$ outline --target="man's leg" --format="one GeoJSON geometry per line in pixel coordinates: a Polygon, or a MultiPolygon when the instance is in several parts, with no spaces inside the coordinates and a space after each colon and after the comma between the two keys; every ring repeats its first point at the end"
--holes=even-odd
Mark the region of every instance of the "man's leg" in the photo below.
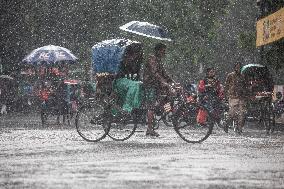
{"type": "Polygon", "coordinates": [[[235,119],[236,110],[235,99],[229,99],[229,110],[227,116],[227,120],[225,122],[224,126],[224,130],[227,134],[228,132],[229,124],[232,124],[234,119],[235,119]]]}
{"type": "Polygon", "coordinates": [[[148,122],[147,120],[147,126],[146,137],[147,135],[154,136],[158,137],[159,135],[158,133],[154,131],[153,127],[154,115],[154,111],[152,110],[148,110],[147,113],[148,122]]]}
{"type": "Polygon", "coordinates": [[[237,133],[241,134],[242,133],[245,122],[245,111],[246,113],[245,105],[244,101],[240,100],[239,103],[239,105],[238,110],[239,108],[238,115],[238,121],[237,130],[236,128],[237,133]]]}
{"type": "Polygon", "coordinates": [[[146,88],[145,93],[146,104],[147,110],[147,127],[146,136],[148,135],[150,136],[154,136],[158,137],[159,135],[158,133],[154,131],[153,127],[154,117],[154,110],[157,99],[156,92],[153,88],[146,88]]]}

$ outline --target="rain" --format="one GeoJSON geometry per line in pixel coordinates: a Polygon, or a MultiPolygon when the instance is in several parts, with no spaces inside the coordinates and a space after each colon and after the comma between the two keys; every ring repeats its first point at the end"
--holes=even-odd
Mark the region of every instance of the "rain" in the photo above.
{"type": "Polygon", "coordinates": [[[284,188],[284,171],[283,167],[284,89],[284,25],[283,20],[284,4],[282,0],[271,1],[265,0],[246,1],[228,0],[123,0],[119,1],[103,0],[66,0],[62,1],[40,0],[0,0],[0,139],[1,143],[0,164],[0,188],[182,188],[284,188]],[[229,75],[234,72],[236,63],[241,63],[240,75],[241,89],[238,106],[245,102],[243,115],[241,105],[235,117],[231,117],[235,97],[230,96],[231,85],[238,85],[233,82],[228,85],[229,75]],[[159,45],[166,45],[165,54],[157,52],[159,45]],[[167,76],[159,81],[159,69],[165,69],[160,73],[167,76]],[[163,67],[150,67],[151,60],[163,67]],[[214,70],[214,78],[208,77],[210,68],[214,70]],[[245,115],[243,128],[240,120],[245,115]],[[152,83],[147,80],[147,76],[152,77],[152,83]],[[150,75],[156,68],[158,72],[150,75]],[[204,91],[201,85],[204,80],[204,91]],[[203,116],[206,122],[200,121],[203,116]],[[208,112],[202,116],[202,111],[208,112]]]}

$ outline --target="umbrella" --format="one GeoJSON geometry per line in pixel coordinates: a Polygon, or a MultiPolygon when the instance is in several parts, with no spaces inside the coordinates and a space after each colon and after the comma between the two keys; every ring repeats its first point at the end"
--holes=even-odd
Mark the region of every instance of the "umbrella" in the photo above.
{"type": "Polygon", "coordinates": [[[252,77],[256,79],[258,78],[260,78],[258,79],[263,78],[261,79],[269,77],[269,71],[267,67],[263,65],[259,64],[249,64],[244,66],[243,66],[241,70],[241,73],[247,76],[252,77]]]}
{"type": "Polygon", "coordinates": [[[41,62],[44,62],[48,64],[53,64],[57,62],[63,61],[67,61],[71,63],[75,63],[76,62],[78,58],[74,55],[71,52],[71,51],[65,48],[59,46],[49,45],[48,46],[44,46],[36,49],[34,50],[22,60],[23,63],[32,64],[37,64],[41,62]]]}
{"type": "Polygon", "coordinates": [[[243,73],[251,69],[255,69],[260,68],[260,69],[266,67],[264,65],[258,64],[248,64],[246,65],[241,68],[241,72],[243,73]]]}
{"type": "Polygon", "coordinates": [[[16,81],[14,78],[8,75],[0,75],[0,88],[4,86],[12,87],[13,83],[17,82],[16,81]]]}
{"type": "Polygon", "coordinates": [[[120,29],[128,32],[133,33],[144,36],[161,40],[170,41],[172,40],[168,37],[168,35],[167,31],[163,28],[159,26],[147,22],[133,21],[132,21],[128,23],[118,28],[120,28],[120,29]]]}
{"type": "Polygon", "coordinates": [[[13,80],[14,78],[10,76],[6,75],[0,75],[0,79],[2,79],[13,80]]]}

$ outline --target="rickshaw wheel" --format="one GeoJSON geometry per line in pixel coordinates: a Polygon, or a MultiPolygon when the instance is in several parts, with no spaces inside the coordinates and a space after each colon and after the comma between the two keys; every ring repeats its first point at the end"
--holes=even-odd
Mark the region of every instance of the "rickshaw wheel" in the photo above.
{"type": "Polygon", "coordinates": [[[108,136],[114,140],[117,141],[123,141],[128,139],[135,133],[137,126],[138,122],[137,117],[138,117],[136,112],[134,110],[132,113],[126,114],[126,115],[120,112],[113,113],[113,108],[111,108],[109,109],[108,120],[108,125],[110,129],[109,128],[108,136]]]}
{"type": "Polygon", "coordinates": [[[172,119],[169,114],[160,116],[158,116],[155,114],[154,113],[153,128],[155,130],[157,130],[160,126],[161,122],[163,122],[165,126],[169,127],[173,127],[172,120],[172,119]]]}
{"type": "Polygon", "coordinates": [[[105,117],[104,114],[105,110],[103,105],[98,102],[95,102],[94,104],[82,106],[77,113],[75,120],[76,129],[79,135],[85,140],[89,142],[96,142],[101,140],[105,138],[108,133],[109,129],[109,128],[105,121],[105,117]]]}
{"type": "Polygon", "coordinates": [[[186,112],[187,108],[194,109],[198,110],[198,106],[195,104],[187,104],[180,107],[179,108],[176,112],[173,117],[173,125],[176,132],[183,140],[189,143],[199,143],[205,140],[209,137],[212,132],[214,124],[214,120],[212,116],[208,114],[206,123],[201,125],[197,123],[196,118],[196,116],[189,117],[188,114],[183,113],[186,112]],[[189,106],[191,107],[186,107],[189,106]]]}
{"type": "Polygon", "coordinates": [[[274,127],[273,118],[271,118],[272,114],[271,116],[270,112],[266,112],[263,116],[263,120],[262,121],[265,128],[267,134],[272,133],[274,131],[274,127]]]}
{"type": "Polygon", "coordinates": [[[274,130],[274,116],[272,112],[273,112],[273,108],[271,104],[270,105],[270,101],[264,101],[261,103],[260,112],[260,121],[263,125],[265,129],[267,134],[272,133],[274,130]]]}

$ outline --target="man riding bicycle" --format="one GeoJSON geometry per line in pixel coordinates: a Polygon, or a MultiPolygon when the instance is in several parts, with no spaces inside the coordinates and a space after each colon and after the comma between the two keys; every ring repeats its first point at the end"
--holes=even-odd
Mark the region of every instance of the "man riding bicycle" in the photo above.
{"type": "Polygon", "coordinates": [[[148,125],[146,133],[146,136],[154,136],[158,137],[159,135],[153,128],[154,110],[156,103],[161,103],[159,97],[163,94],[167,95],[171,95],[175,93],[174,89],[173,88],[174,80],[167,74],[163,65],[162,60],[165,56],[166,49],[166,45],[161,43],[157,43],[154,49],[154,55],[150,55],[149,59],[145,65],[143,77],[143,81],[145,86],[145,91],[146,103],[147,111],[148,125]]]}

